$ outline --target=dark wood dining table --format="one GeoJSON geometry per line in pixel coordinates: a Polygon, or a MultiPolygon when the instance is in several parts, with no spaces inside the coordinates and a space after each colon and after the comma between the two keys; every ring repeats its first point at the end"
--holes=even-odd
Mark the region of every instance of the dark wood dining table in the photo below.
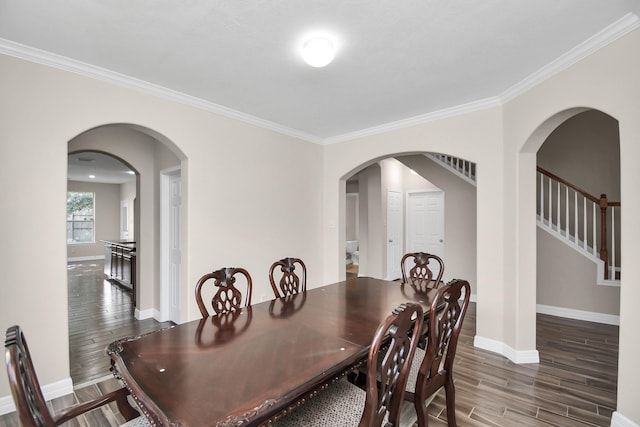
{"type": "Polygon", "coordinates": [[[435,291],[422,292],[401,283],[364,277],[360,277],[313,289],[288,297],[260,303],[234,312],[193,321],[138,337],[124,339],[112,343],[106,350],[111,359],[114,375],[122,380],[147,418],[156,426],[251,426],[265,424],[310,398],[321,389],[365,362],[376,328],[396,307],[405,302],[420,302],[427,315],[435,291]]]}

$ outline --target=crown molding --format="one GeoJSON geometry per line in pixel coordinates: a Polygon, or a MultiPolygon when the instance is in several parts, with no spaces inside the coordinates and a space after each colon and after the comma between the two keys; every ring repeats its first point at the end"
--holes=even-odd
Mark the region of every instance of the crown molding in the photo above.
{"type": "Polygon", "coordinates": [[[417,116],[328,138],[323,138],[285,126],[186,94],[108,70],[45,51],[0,38],[0,53],[81,75],[187,105],[309,142],[324,145],[338,143],[418,125],[481,110],[500,106],[571,66],[628,33],[640,27],[640,18],[633,13],[629,13],[576,47],[509,88],[499,95],[417,116]]]}
{"type": "Polygon", "coordinates": [[[217,114],[266,129],[307,141],[318,144],[322,143],[322,138],[303,132],[245,113],[161,86],[122,74],[49,52],[4,39],[0,38],[0,54],[3,54],[76,74],[123,87],[154,96],[217,114]]]}
{"type": "Polygon", "coordinates": [[[325,139],[322,141],[323,145],[338,143],[395,130],[414,126],[430,122],[495,107],[502,106],[499,97],[491,97],[480,100],[420,115],[357,131],[325,139]]]}
{"type": "Polygon", "coordinates": [[[640,27],[640,18],[633,13],[628,13],[617,21],[613,23],[585,41],[506,90],[499,97],[502,103],[508,102],[546,80],[576,64],[578,62],[632,31],[640,27]]]}
{"type": "Polygon", "coordinates": [[[484,99],[422,115],[329,138],[321,142],[325,145],[342,142],[421,124],[431,121],[438,120],[502,105],[557,74],[632,31],[640,27],[640,18],[633,13],[629,13],[624,16],[560,57],[535,72],[497,96],[484,99]]]}

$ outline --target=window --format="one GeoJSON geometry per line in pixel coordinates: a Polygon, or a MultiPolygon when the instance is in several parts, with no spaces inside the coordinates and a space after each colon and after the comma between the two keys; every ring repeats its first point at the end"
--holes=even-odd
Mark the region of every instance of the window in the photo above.
{"type": "Polygon", "coordinates": [[[67,199],[67,243],[92,243],[95,241],[94,234],[94,202],[95,196],[93,192],[68,192],[67,199]]]}

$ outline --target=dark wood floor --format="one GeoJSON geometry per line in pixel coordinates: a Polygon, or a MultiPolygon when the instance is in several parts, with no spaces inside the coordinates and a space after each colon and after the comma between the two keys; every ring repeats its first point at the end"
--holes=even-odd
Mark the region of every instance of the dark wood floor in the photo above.
{"type": "Polygon", "coordinates": [[[103,271],[104,265],[102,261],[68,263],[68,295],[70,372],[74,385],[82,385],[110,375],[109,368],[110,362],[104,351],[108,344],[118,339],[141,334],[169,326],[172,323],[160,323],[152,319],[138,321],[134,317],[134,311],[130,291],[106,280],[103,271]]]}
{"type": "MultiPolygon", "coordinates": [[[[475,304],[472,304],[465,320],[457,354],[457,361],[454,373],[456,388],[456,413],[458,426],[609,426],[616,403],[618,327],[541,315],[537,316],[537,343],[541,360],[539,364],[516,365],[504,357],[472,347],[475,333],[475,304]]],[[[71,353],[76,352],[74,384],[107,374],[108,360],[103,368],[93,369],[90,361],[92,357],[102,363],[106,358],[103,352],[105,344],[117,338],[121,330],[126,335],[133,335],[162,326],[156,322],[134,326],[132,320],[125,321],[123,313],[131,311],[129,295],[110,283],[96,280],[92,283],[99,301],[82,295],[91,288],[89,279],[71,278],[82,277],[81,269],[96,268],[79,264],[70,266],[70,333],[73,337],[71,353]],[[95,347],[100,348],[91,356],[86,356],[95,347]],[[77,316],[71,322],[71,311],[77,312],[77,316]],[[77,302],[72,310],[72,293],[77,302]],[[114,307],[122,307],[119,315],[114,307]],[[92,332],[85,331],[90,325],[92,332]]],[[[58,412],[71,404],[119,386],[115,379],[109,379],[98,383],[79,387],[74,394],[53,400],[50,405],[58,412]]],[[[93,412],[89,419],[82,417],[75,425],[98,426],[116,426],[123,421],[114,407],[93,412]]],[[[445,426],[444,395],[441,391],[430,405],[430,426],[445,426]]],[[[19,425],[15,413],[0,417],[0,427],[19,425]]],[[[411,412],[409,407],[402,412],[411,412]]]]}

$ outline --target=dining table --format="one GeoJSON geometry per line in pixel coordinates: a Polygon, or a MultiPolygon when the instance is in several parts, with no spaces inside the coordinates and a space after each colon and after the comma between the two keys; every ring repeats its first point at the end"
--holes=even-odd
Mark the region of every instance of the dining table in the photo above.
{"type": "Polygon", "coordinates": [[[408,302],[420,303],[427,317],[436,290],[420,289],[398,282],[365,277],[357,277],[229,312],[192,321],[140,336],[122,339],[112,343],[105,349],[111,359],[112,371],[130,391],[133,398],[152,425],[196,427],[205,426],[250,426],[267,425],[310,399],[320,391],[365,363],[377,326],[401,304],[408,302]]]}

